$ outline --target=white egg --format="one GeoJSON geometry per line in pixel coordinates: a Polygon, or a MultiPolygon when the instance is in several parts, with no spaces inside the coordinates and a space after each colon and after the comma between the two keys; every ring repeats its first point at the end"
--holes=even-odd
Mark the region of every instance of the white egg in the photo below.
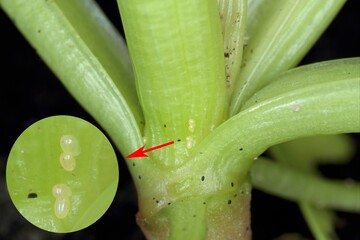
{"type": "Polygon", "coordinates": [[[295,106],[294,104],[292,108],[293,112],[300,112],[301,110],[301,106],[297,104],[295,106]]]}
{"type": "Polygon", "coordinates": [[[79,143],[77,139],[77,138],[72,135],[63,135],[60,140],[60,145],[64,153],[70,153],[74,156],[78,156],[80,154],[81,150],[79,143]]]}
{"type": "Polygon", "coordinates": [[[196,123],[194,119],[189,119],[188,123],[189,125],[188,124],[188,129],[192,134],[195,130],[195,127],[196,123]]]}
{"type": "Polygon", "coordinates": [[[189,150],[190,149],[192,148],[194,144],[194,140],[193,140],[192,136],[187,136],[186,139],[186,146],[189,150]]]}
{"type": "Polygon", "coordinates": [[[52,193],[55,198],[67,198],[71,196],[72,195],[72,191],[71,191],[70,187],[65,184],[55,184],[52,189],[52,193]]]}
{"type": "Polygon", "coordinates": [[[71,206],[71,198],[72,192],[70,188],[70,187],[65,184],[57,184],[53,186],[52,193],[55,198],[54,208],[54,212],[57,218],[62,219],[64,219],[68,214],[70,210],[71,206]]]}
{"type": "Polygon", "coordinates": [[[71,206],[71,202],[69,197],[61,198],[63,197],[56,199],[54,205],[54,210],[56,217],[60,219],[64,219],[68,214],[70,210],[71,206]]]}
{"type": "Polygon", "coordinates": [[[61,166],[67,171],[73,171],[75,169],[76,165],[76,160],[74,156],[70,153],[63,152],[65,153],[61,153],[60,158],[59,158],[61,166]]]}

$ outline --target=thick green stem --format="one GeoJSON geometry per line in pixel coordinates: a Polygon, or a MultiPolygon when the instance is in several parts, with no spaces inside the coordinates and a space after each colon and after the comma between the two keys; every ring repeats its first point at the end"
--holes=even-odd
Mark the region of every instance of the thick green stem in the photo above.
{"type": "Polygon", "coordinates": [[[198,196],[185,198],[169,204],[156,214],[150,217],[143,216],[141,211],[137,216],[137,220],[139,225],[142,229],[148,239],[161,239],[180,240],[184,239],[195,240],[202,239],[221,240],[226,239],[230,240],[234,239],[247,240],[251,239],[250,216],[250,193],[251,189],[249,184],[246,181],[240,188],[231,183],[231,190],[226,193],[221,193],[204,196],[198,196]]]}
{"type": "MultiPolygon", "coordinates": [[[[254,96],[256,103],[228,120],[202,141],[201,145],[195,150],[192,161],[178,169],[168,180],[170,183],[168,193],[178,197],[182,196],[206,194],[210,192],[222,191],[227,188],[229,181],[238,181],[241,176],[245,176],[254,159],[266,150],[270,146],[301,137],[352,132],[360,132],[360,95],[359,91],[360,79],[357,75],[358,59],[351,59],[349,66],[352,71],[344,71],[341,77],[337,76],[332,82],[330,77],[328,82],[315,82],[311,85],[303,85],[296,81],[290,82],[286,92],[280,93],[276,96],[263,99],[261,91],[258,96],[254,96]],[[201,176],[207,177],[205,182],[199,182],[201,176]],[[257,102],[256,97],[264,101],[257,102]]],[[[283,85],[277,81],[264,90],[264,94],[274,86],[283,85]]],[[[299,76],[294,72],[294,76],[299,76]]]]}
{"type": "Polygon", "coordinates": [[[147,146],[153,146],[171,140],[177,141],[176,145],[153,152],[149,154],[157,168],[173,169],[183,164],[194,147],[217,126],[226,119],[227,113],[224,60],[220,19],[216,0],[147,0],[119,0],[118,2],[136,79],[138,95],[144,112],[145,120],[144,141],[147,146]]]}
{"type": "Polygon", "coordinates": [[[184,199],[205,196],[226,194],[231,191],[232,186],[241,186],[245,180],[254,158],[258,156],[270,146],[293,139],[307,136],[360,131],[360,120],[359,116],[360,98],[357,90],[360,83],[355,70],[358,65],[358,59],[351,59],[347,61],[339,61],[326,64],[315,65],[317,70],[311,71],[311,75],[319,79],[324,77],[323,70],[327,69],[331,75],[334,67],[344,63],[344,71],[333,77],[325,75],[326,79],[318,82],[301,84],[301,80],[305,80],[308,73],[307,69],[312,69],[312,65],[291,72],[286,78],[290,83],[285,85],[280,81],[268,86],[269,90],[284,85],[284,91],[276,91],[276,96],[271,96],[266,88],[256,96],[262,102],[254,100],[254,104],[249,104],[246,109],[223,124],[201,142],[199,146],[194,150],[193,159],[181,167],[171,171],[162,169],[154,169],[153,173],[145,169],[138,170],[142,180],[137,180],[139,192],[139,199],[141,218],[150,219],[169,204],[173,204],[184,199]]]}

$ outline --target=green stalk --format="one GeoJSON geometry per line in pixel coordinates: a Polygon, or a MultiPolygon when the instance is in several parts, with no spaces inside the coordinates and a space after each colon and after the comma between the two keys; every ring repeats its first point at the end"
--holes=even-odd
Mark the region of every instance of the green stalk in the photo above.
{"type": "Polygon", "coordinates": [[[207,232],[206,215],[206,205],[201,200],[197,200],[191,199],[192,200],[179,201],[173,208],[163,209],[171,214],[172,218],[169,219],[169,228],[171,231],[169,235],[169,239],[179,239],[179,235],[183,239],[194,239],[192,240],[201,239],[206,239],[207,232]],[[194,212],[188,210],[196,210],[194,212]],[[195,229],[194,226],[198,226],[195,229]]]}
{"type": "Polygon", "coordinates": [[[360,132],[360,94],[359,90],[360,80],[358,74],[359,58],[354,59],[333,61],[327,64],[322,63],[307,66],[290,73],[281,81],[276,81],[261,91],[249,101],[256,104],[250,104],[247,108],[224,123],[202,141],[200,145],[194,150],[191,161],[177,170],[169,180],[169,186],[168,193],[178,196],[200,195],[229,189],[229,182],[241,182],[246,176],[253,159],[260,155],[270,146],[294,139],[310,136],[346,133],[351,132],[360,132]],[[332,75],[332,69],[343,63],[344,69],[337,75],[332,75]],[[306,81],[309,72],[313,79],[320,80],[311,82],[306,81]],[[203,175],[207,180],[203,183],[199,179],[203,175]],[[272,95],[271,90],[280,89],[272,95]],[[329,74],[324,73],[326,68],[329,74]],[[301,80],[305,81],[304,85],[301,80]]]}
{"type": "Polygon", "coordinates": [[[316,240],[326,240],[330,239],[335,240],[339,240],[336,234],[335,228],[336,220],[336,216],[334,212],[327,209],[319,208],[305,202],[301,202],[299,205],[303,215],[309,226],[309,227],[313,234],[316,240]]]}
{"type": "MultiPolygon", "coordinates": [[[[258,91],[243,105],[243,109],[246,109],[260,102],[265,101],[275,96],[279,97],[290,92],[291,91],[309,88],[316,85],[329,83],[339,81],[355,79],[359,79],[360,56],[355,58],[335,59],[337,60],[324,61],[297,67],[285,72],[280,75],[264,88],[258,91]]],[[[319,90],[319,95],[322,93],[319,90]]]]}
{"type": "Polygon", "coordinates": [[[331,209],[320,207],[304,201],[299,201],[298,205],[303,216],[309,228],[314,236],[318,240],[325,240],[330,239],[337,240],[339,239],[336,233],[335,229],[336,219],[337,221],[335,212],[331,209]]]}
{"type": "Polygon", "coordinates": [[[226,81],[226,85],[229,98],[233,92],[235,80],[239,77],[242,59],[244,38],[245,32],[247,9],[247,0],[218,0],[220,15],[222,26],[222,31],[224,42],[224,53],[225,63],[226,81]]]}
{"type": "Polygon", "coordinates": [[[277,145],[273,146],[267,151],[271,157],[277,161],[277,162],[301,171],[318,174],[317,167],[320,164],[347,164],[349,160],[353,158],[355,151],[354,143],[348,134],[343,134],[339,135],[323,135],[307,138],[298,139],[277,145]]]}
{"type": "Polygon", "coordinates": [[[171,0],[122,0],[118,3],[135,74],[138,94],[144,113],[146,123],[144,133],[144,141],[146,146],[154,146],[171,140],[178,141],[173,147],[164,148],[148,154],[157,168],[173,169],[185,163],[190,152],[199,142],[217,126],[224,121],[227,115],[224,63],[221,28],[217,4],[215,0],[187,0],[183,1],[171,0]]]}
{"type": "Polygon", "coordinates": [[[236,82],[230,106],[230,116],[239,112],[246,100],[280,73],[296,65],[311,47],[334,18],[345,2],[345,0],[317,1],[309,0],[294,1],[280,0],[270,1],[264,0],[249,1],[248,12],[247,41],[243,56],[243,62],[240,75],[236,82]]]}
{"type": "MultiPolygon", "coordinates": [[[[360,132],[360,97],[358,89],[360,82],[358,74],[359,59],[357,58],[315,64],[302,67],[284,74],[284,77],[274,82],[254,96],[255,100],[250,99],[247,108],[218,127],[203,140],[194,150],[189,161],[179,168],[170,171],[158,169],[150,174],[146,171],[142,172],[142,177],[139,186],[140,211],[138,218],[140,223],[148,223],[143,229],[150,231],[155,229],[160,232],[170,233],[169,222],[173,221],[183,226],[194,221],[186,218],[177,219],[177,212],[197,211],[195,203],[193,208],[183,208],[167,212],[166,217],[162,214],[162,210],[175,205],[183,200],[191,201],[203,197],[204,201],[209,197],[216,197],[217,201],[214,205],[222,209],[226,206],[228,198],[233,192],[234,186],[241,189],[247,179],[249,169],[254,159],[272,145],[298,138],[309,136],[355,132],[360,132]],[[334,72],[341,65],[343,71],[334,72]]],[[[246,214],[233,208],[232,212],[238,212],[238,217],[241,221],[246,222],[246,214]]],[[[242,199],[240,206],[246,206],[246,200],[242,199]]],[[[238,234],[246,234],[245,230],[238,234]]],[[[225,224],[231,224],[228,220],[225,224]]]]}
{"type": "Polygon", "coordinates": [[[174,189],[169,189],[168,180],[176,175],[181,176],[176,170],[188,161],[188,157],[194,147],[215,128],[227,118],[227,112],[224,58],[220,20],[216,1],[208,0],[168,1],[156,0],[145,1],[131,0],[127,1],[118,1],[120,11],[136,78],[138,95],[143,108],[146,122],[144,134],[144,143],[150,147],[171,140],[177,142],[172,146],[149,154],[149,161],[152,166],[151,171],[144,169],[137,170],[139,177],[136,181],[139,197],[139,212],[136,219],[148,239],[220,239],[232,239],[250,228],[240,227],[249,224],[249,190],[245,196],[229,206],[229,195],[217,194],[208,196],[181,198],[169,194],[174,189]],[[222,217],[225,214],[228,218],[226,222],[222,217]],[[229,210],[223,211],[224,205],[229,210]],[[235,220],[230,224],[229,219],[235,220]],[[228,226],[224,228],[224,221],[228,226]]]}
{"type": "Polygon", "coordinates": [[[325,180],[312,174],[303,173],[282,165],[274,163],[263,158],[253,164],[251,171],[251,180],[254,187],[278,196],[295,201],[301,201],[309,203],[320,208],[332,208],[338,210],[360,213],[360,183],[352,183],[344,181],[332,180],[325,180]]]}
{"type": "MultiPolygon", "coordinates": [[[[224,55],[218,6],[215,0],[147,0],[118,0],[128,42],[136,84],[133,80],[133,75],[124,43],[94,3],[83,0],[74,2],[38,0],[0,0],[0,5],[7,13],[69,90],[109,133],[124,154],[128,154],[145,143],[149,147],[172,140],[177,141],[174,145],[149,154],[149,160],[128,163],[139,194],[139,207],[138,222],[149,239],[196,239],[200,238],[219,239],[249,239],[249,217],[250,187],[248,183],[248,171],[254,159],[270,146],[296,138],[322,134],[331,134],[360,131],[359,59],[353,59],[308,66],[286,73],[252,98],[249,97],[268,80],[262,80],[262,75],[276,76],[267,71],[272,68],[277,73],[293,65],[312,43],[344,2],[321,4],[321,8],[318,2],[300,1],[292,5],[286,2],[282,12],[270,11],[281,28],[259,33],[258,39],[270,40],[270,44],[263,45],[250,35],[253,42],[255,60],[245,59],[246,67],[254,70],[246,73],[245,66],[242,70],[247,77],[240,76],[241,81],[234,87],[241,92],[234,92],[231,114],[243,110],[224,123],[227,113],[224,55]],[[303,21],[307,21],[314,31],[305,30],[298,26],[306,26],[303,21]],[[136,99],[135,84],[140,102],[136,99]],[[338,65],[342,65],[341,71],[336,70],[338,65]],[[142,116],[144,111],[145,127],[142,116]]],[[[336,200],[331,206],[358,210],[360,206],[348,201],[343,206],[336,200]]]]}
{"type": "Polygon", "coordinates": [[[122,152],[129,153],[141,144],[141,133],[142,111],[136,96],[132,70],[127,50],[124,41],[99,8],[93,1],[86,0],[70,1],[55,0],[51,1],[41,0],[1,0],[0,5],[41,57],[62,82],[69,91],[80,103],[102,126],[108,133],[122,152]]]}
{"type": "MultiPolygon", "coordinates": [[[[316,179],[321,179],[322,182],[327,183],[326,179],[320,177],[316,167],[318,163],[328,164],[343,163],[351,159],[354,153],[354,145],[348,135],[331,135],[327,136],[317,136],[309,138],[298,139],[271,147],[268,152],[271,156],[281,166],[289,168],[293,171],[303,174],[304,176],[303,180],[296,179],[300,181],[305,181],[310,174],[316,179]]],[[[324,201],[321,197],[329,197],[322,194],[323,189],[319,188],[319,184],[312,183],[308,185],[318,192],[317,197],[316,205],[303,200],[297,202],[305,219],[315,238],[320,240],[333,239],[338,239],[335,230],[335,223],[336,217],[335,212],[331,209],[317,206],[324,201]]],[[[271,178],[279,178],[279,175],[268,176],[275,171],[266,171],[268,173],[258,172],[254,173],[256,179],[258,176],[262,177],[265,175],[271,178]]],[[[299,191],[298,194],[301,195],[304,189],[296,187],[299,191]]],[[[289,181],[288,183],[294,185],[294,182],[289,181]]],[[[279,186],[274,186],[271,188],[276,188],[279,186]]],[[[265,185],[260,186],[265,188],[265,185]]]]}
{"type": "Polygon", "coordinates": [[[251,239],[250,216],[250,195],[251,189],[250,184],[246,183],[241,186],[230,184],[232,190],[226,193],[222,192],[209,195],[197,196],[192,196],[180,199],[163,208],[154,215],[146,217],[140,212],[137,217],[138,223],[148,239],[192,239],[196,240],[201,239],[213,239],[230,240],[234,239],[247,240],[251,239]]]}

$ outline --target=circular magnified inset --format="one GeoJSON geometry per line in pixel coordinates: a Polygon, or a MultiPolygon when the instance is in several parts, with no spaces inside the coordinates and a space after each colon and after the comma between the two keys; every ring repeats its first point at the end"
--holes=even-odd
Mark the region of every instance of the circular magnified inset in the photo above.
{"type": "Polygon", "coordinates": [[[6,177],[9,194],[16,208],[29,222],[42,229],[53,232],[64,233],[80,230],[92,224],[102,216],[109,207],[114,198],[118,183],[118,166],[115,153],[109,141],[100,130],[88,122],[78,118],[69,116],[54,116],[38,121],[26,129],[18,138],[12,148],[8,160],[6,170],[6,177]]]}

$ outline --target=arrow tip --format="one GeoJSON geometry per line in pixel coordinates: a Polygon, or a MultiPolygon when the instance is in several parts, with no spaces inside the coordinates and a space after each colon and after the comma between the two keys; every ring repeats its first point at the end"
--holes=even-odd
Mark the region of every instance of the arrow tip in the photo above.
{"type": "Polygon", "coordinates": [[[132,153],[125,157],[128,158],[134,158],[149,157],[145,154],[144,150],[144,146],[142,146],[142,147],[138,149],[132,153]]]}

